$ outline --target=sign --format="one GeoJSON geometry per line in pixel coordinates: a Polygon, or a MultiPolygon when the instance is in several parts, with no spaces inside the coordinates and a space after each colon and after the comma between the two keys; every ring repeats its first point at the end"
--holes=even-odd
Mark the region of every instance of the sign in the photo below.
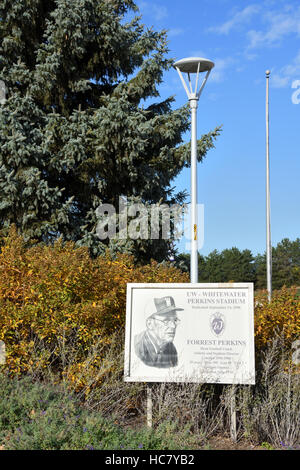
{"type": "Polygon", "coordinates": [[[222,283],[200,284],[127,284],[127,297],[124,380],[131,382],[184,382],[238,384],[255,384],[254,346],[253,283],[222,283]]]}

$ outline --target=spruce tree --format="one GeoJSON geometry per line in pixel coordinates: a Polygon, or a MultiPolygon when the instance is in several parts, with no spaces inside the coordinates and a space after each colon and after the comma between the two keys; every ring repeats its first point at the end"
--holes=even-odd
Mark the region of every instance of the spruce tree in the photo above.
{"type": "MultiPolygon", "coordinates": [[[[107,241],[100,241],[96,232],[97,222],[96,209],[100,204],[109,203],[117,207],[120,196],[150,204],[182,202],[184,195],[174,193],[170,184],[183,168],[189,166],[189,144],[182,145],[182,136],[188,130],[190,118],[188,106],[172,110],[173,96],[161,102],[158,90],[164,72],[172,66],[173,60],[168,57],[167,35],[165,31],[156,32],[142,24],[139,16],[127,21],[125,15],[138,10],[132,0],[2,0],[0,6],[0,78],[6,86],[6,101],[0,105],[0,228],[4,229],[14,223],[26,239],[34,239],[48,243],[59,236],[88,246],[95,256],[104,251],[107,241]],[[156,100],[150,105],[145,105],[150,97],[156,100]]],[[[144,260],[151,258],[164,259],[172,248],[172,242],[165,240],[121,240],[111,244],[111,249],[131,251],[144,260]]],[[[203,159],[221,129],[217,128],[198,141],[199,161],[203,159]]]]}

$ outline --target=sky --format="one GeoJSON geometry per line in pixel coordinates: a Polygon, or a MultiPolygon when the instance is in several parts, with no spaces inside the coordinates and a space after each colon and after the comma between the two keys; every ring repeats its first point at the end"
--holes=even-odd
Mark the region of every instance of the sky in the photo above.
{"type": "MultiPolygon", "coordinates": [[[[216,148],[209,151],[204,161],[198,164],[197,176],[198,186],[198,203],[204,206],[203,242],[199,252],[205,256],[215,249],[219,251],[236,246],[241,250],[250,249],[254,255],[265,252],[266,246],[266,119],[265,115],[266,83],[265,73],[268,68],[271,72],[269,84],[270,160],[271,232],[272,245],[276,246],[284,237],[294,240],[300,236],[299,206],[300,196],[300,2],[293,0],[269,0],[257,1],[235,0],[136,0],[144,24],[157,30],[168,29],[169,56],[177,60],[186,57],[205,57],[216,63],[199,100],[197,131],[198,137],[222,124],[223,130],[216,142],[216,148]]],[[[188,101],[176,70],[170,70],[164,74],[164,80],[159,89],[162,100],[171,95],[175,96],[174,108],[178,108],[188,101]]],[[[177,190],[190,190],[190,170],[186,169],[172,182],[177,190]]],[[[179,252],[188,252],[188,246],[183,238],[178,245],[179,252]]],[[[187,132],[184,136],[185,143],[189,141],[191,135],[187,132]]]]}

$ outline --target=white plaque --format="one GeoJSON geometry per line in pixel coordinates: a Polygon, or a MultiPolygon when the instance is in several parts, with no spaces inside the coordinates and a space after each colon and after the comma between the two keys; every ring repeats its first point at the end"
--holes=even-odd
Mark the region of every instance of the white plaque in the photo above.
{"type": "Polygon", "coordinates": [[[127,297],[124,380],[136,382],[188,382],[234,384],[255,384],[254,344],[253,283],[237,283],[184,284],[127,284],[127,297]]]}

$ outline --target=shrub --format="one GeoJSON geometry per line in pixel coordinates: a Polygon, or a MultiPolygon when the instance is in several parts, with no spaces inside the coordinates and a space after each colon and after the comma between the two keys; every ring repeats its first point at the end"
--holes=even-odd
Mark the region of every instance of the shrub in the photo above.
{"type": "Polygon", "coordinates": [[[33,369],[38,370],[49,368],[66,376],[79,388],[86,387],[87,382],[101,383],[101,377],[93,381],[92,377],[98,374],[98,368],[102,365],[114,331],[120,331],[124,327],[126,306],[126,284],[130,282],[188,282],[188,276],[169,264],[161,265],[155,262],[145,266],[136,266],[132,257],[121,253],[113,259],[108,253],[92,261],[85,247],[76,248],[73,242],[63,243],[60,238],[53,246],[33,245],[28,247],[13,227],[8,236],[2,240],[0,259],[0,339],[6,343],[7,357],[6,367],[11,374],[18,375],[33,369]],[[64,356],[69,349],[76,350],[76,361],[68,371],[64,370],[64,356]],[[93,345],[97,345],[96,351],[100,354],[93,354],[93,358],[87,356],[93,345]],[[87,371],[87,362],[89,377],[82,377],[82,370],[87,371]]]}
{"type": "Polygon", "coordinates": [[[300,442],[300,415],[299,411],[300,395],[300,374],[295,373],[294,367],[287,367],[289,355],[283,343],[285,338],[281,335],[275,335],[273,339],[268,342],[267,346],[261,356],[261,362],[257,379],[257,384],[253,387],[238,387],[238,413],[241,426],[245,435],[249,437],[255,442],[267,442],[277,448],[299,448],[300,442]]]}
{"type": "Polygon", "coordinates": [[[285,346],[290,347],[291,343],[300,336],[300,298],[297,294],[297,288],[288,288],[284,287],[281,289],[273,292],[271,302],[269,303],[266,291],[260,291],[255,298],[255,337],[258,350],[264,349],[271,340],[275,337],[277,333],[282,333],[285,346]]]}
{"type": "MultiPolygon", "coordinates": [[[[143,427],[137,430],[119,427],[112,418],[104,418],[99,413],[89,411],[84,408],[73,395],[66,395],[59,386],[31,381],[31,377],[23,377],[22,379],[10,378],[0,373],[0,441],[5,449],[20,450],[76,450],[85,449],[89,450],[98,449],[178,449],[178,440],[174,434],[172,424],[166,423],[154,431],[143,427]]],[[[189,442],[187,438],[185,443],[181,442],[182,448],[188,448],[189,442]]]]}

